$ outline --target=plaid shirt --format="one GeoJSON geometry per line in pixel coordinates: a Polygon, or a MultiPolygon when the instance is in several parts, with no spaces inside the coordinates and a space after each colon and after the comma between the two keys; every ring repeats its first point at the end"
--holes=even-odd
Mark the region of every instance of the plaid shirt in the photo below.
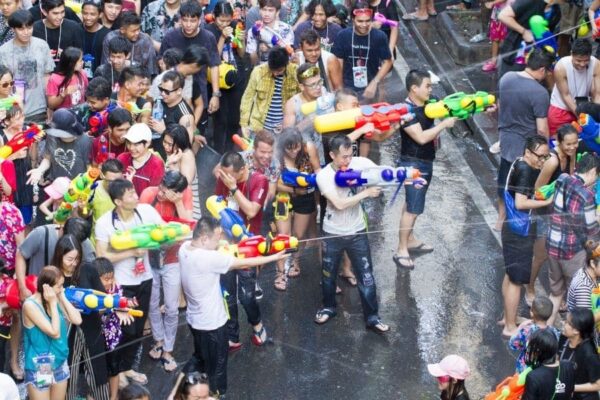
{"type": "Polygon", "coordinates": [[[600,233],[600,226],[596,220],[594,196],[593,191],[586,187],[579,176],[571,176],[563,173],[557,180],[553,208],[546,243],[548,254],[556,259],[569,260],[577,253],[583,249],[583,245],[587,239],[597,240],[600,233]]]}

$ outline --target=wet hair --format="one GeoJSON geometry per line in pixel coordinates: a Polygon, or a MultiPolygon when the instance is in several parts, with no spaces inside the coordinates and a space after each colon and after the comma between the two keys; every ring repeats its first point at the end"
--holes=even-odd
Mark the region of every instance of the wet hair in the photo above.
{"type": "Polygon", "coordinates": [[[577,38],[579,39],[574,40],[571,47],[571,56],[592,56],[592,44],[590,40],[582,38],[577,38]]]}
{"type": "Polygon", "coordinates": [[[264,143],[270,146],[274,146],[275,142],[275,139],[273,135],[267,131],[261,129],[255,133],[255,137],[254,139],[253,146],[255,149],[258,148],[259,143],[264,143]]]}
{"type": "Polygon", "coordinates": [[[175,191],[173,192],[182,193],[188,186],[188,181],[186,177],[178,171],[174,170],[170,170],[165,173],[162,181],[162,185],[168,189],[175,191]]]}
{"type": "Polygon", "coordinates": [[[199,4],[195,1],[189,1],[181,4],[180,11],[179,9],[180,18],[187,17],[195,18],[194,17],[200,18],[202,14],[202,9],[199,4]]]}
{"type": "Polygon", "coordinates": [[[556,57],[554,53],[547,50],[543,48],[534,47],[530,52],[527,58],[526,64],[528,68],[535,71],[541,68],[544,68],[548,70],[552,67],[556,57]]]}
{"type": "Polygon", "coordinates": [[[536,296],[532,303],[531,310],[535,319],[542,321],[547,321],[551,317],[553,310],[553,304],[550,299],[546,296],[536,296]]]}
{"type": "Polygon", "coordinates": [[[83,243],[86,239],[90,237],[91,233],[91,224],[85,219],[78,217],[72,217],[68,218],[64,225],[63,230],[63,234],[70,234],[74,236],[79,242],[83,243]]]}
{"type": "Polygon", "coordinates": [[[540,146],[544,145],[548,145],[547,140],[545,137],[539,135],[535,135],[526,139],[526,144],[525,148],[531,152],[535,152],[540,146]]]}
{"type": "Polygon", "coordinates": [[[558,341],[551,329],[547,328],[545,329],[540,329],[532,333],[528,341],[525,354],[525,362],[527,366],[531,366],[534,369],[544,364],[550,363],[554,361],[558,348],[558,341]]]}
{"type": "Polygon", "coordinates": [[[75,74],[75,68],[77,64],[83,55],[83,53],[81,49],[72,46],[66,48],[61,54],[58,65],[57,66],[55,72],[56,73],[63,76],[63,80],[59,86],[59,91],[67,88],[72,78],[75,74]]]}
{"type": "Polygon", "coordinates": [[[89,5],[95,7],[98,12],[101,13],[102,11],[102,7],[101,3],[93,0],[85,0],[82,4],[82,11],[84,7],[89,5]]]}
{"type": "Polygon", "coordinates": [[[369,9],[370,11],[370,6],[368,2],[363,0],[356,0],[352,5],[350,15],[351,13],[351,17],[354,21],[355,16],[354,13],[356,10],[369,9]]]}
{"type": "Polygon", "coordinates": [[[165,136],[170,136],[173,140],[174,144],[179,150],[184,151],[192,148],[188,132],[186,128],[178,124],[170,124],[167,128],[163,134],[163,141],[165,136]]]}
{"type": "Polygon", "coordinates": [[[317,32],[312,29],[306,29],[300,36],[300,44],[301,46],[305,43],[309,45],[314,45],[320,42],[321,38],[318,34],[317,32]]]}
{"type": "Polygon", "coordinates": [[[121,200],[124,194],[129,190],[135,189],[133,183],[128,180],[124,179],[117,179],[109,183],[108,189],[108,193],[113,203],[117,200],[121,200]]]}
{"type": "Polygon", "coordinates": [[[140,18],[135,12],[131,11],[125,11],[120,14],[121,29],[122,28],[128,28],[129,26],[136,25],[141,25],[141,20],[140,18]]]}
{"type": "Polygon", "coordinates": [[[55,8],[57,8],[65,5],[64,0],[41,0],[41,7],[44,11],[48,12],[55,8]]]}
{"type": "Polygon", "coordinates": [[[204,235],[212,235],[217,228],[220,227],[219,221],[214,218],[207,216],[202,216],[197,222],[194,228],[193,232],[192,239],[196,239],[204,235]]]}
{"type": "Polygon", "coordinates": [[[104,78],[99,76],[94,78],[90,80],[88,86],[86,90],[86,98],[105,99],[110,98],[112,91],[110,83],[104,78]]]}
{"type": "Polygon", "coordinates": [[[557,129],[556,133],[558,142],[560,143],[564,140],[566,136],[572,134],[579,135],[578,131],[577,130],[573,125],[569,124],[563,124],[557,129]]]}
{"type": "Polygon", "coordinates": [[[18,10],[9,16],[8,21],[8,26],[13,29],[21,28],[25,27],[29,27],[33,25],[34,21],[33,17],[30,11],[26,10],[18,10]]]}
{"type": "Polygon", "coordinates": [[[420,87],[422,83],[425,79],[431,79],[431,75],[426,71],[414,69],[409,71],[405,78],[405,84],[406,90],[410,92],[411,88],[414,86],[420,87]]]}
{"type": "Polygon", "coordinates": [[[97,272],[99,277],[100,277],[106,274],[113,273],[114,273],[114,265],[107,258],[103,257],[99,257],[94,259],[91,263],[91,267],[95,269],[97,272]]]}
{"type": "Polygon", "coordinates": [[[203,47],[199,45],[190,45],[186,50],[181,58],[181,63],[186,64],[194,64],[200,67],[208,64],[209,58],[208,51],[203,47]]]}
{"type": "Polygon", "coordinates": [[[315,13],[317,6],[322,6],[324,10],[326,17],[328,18],[335,15],[337,11],[336,7],[331,0],[311,0],[305,8],[304,11],[307,14],[312,18],[315,13]]]}
{"type": "Polygon", "coordinates": [[[181,62],[183,55],[183,51],[178,48],[168,48],[162,56],[162,59],[166,69],[170,69],[174,67],[181,62]]]}
{"type": "Polygon", "coordinates": [[[52,264],[58,268],[62,271],[63,259],[64,255],[72,251],[77,251],[78,255],[78,261],[76,266],[73,272],[72,279],[73,284],[77,285],[79,282],[79,277],[80,269],[82,258],[82,249],[80,241],[74,235],[70,234],[65,234],[57,241],[52,262],[52,264]]]}
{"type": "Polygon", "coordinates": [[[589,153],[585,153],[577,163],[577,173],[582,174],[586,173],[594,169],[598,172],[599,163],[598,158],[595,154],[589,153]]]}
{"type": "Polygon", "coordinates": [[[50,265],[42,268],[42,269],[38,275],[37,284],[37,292],[40,293],[41,300],[44,310],[48,311],[48,306],[47,302],[44,297],[43,293],[43,289],[44,283],[52,287],[64,276],[61,270],[55,266],[50,265]]]}
{"type": "Polygon", "coordinates": [[[124,173],[125,169],[123,165],[118,159],[114,158],[115,159],[109,159],[102,163],[101,170],[103,174],[105,174],[109,172],[114,173],[120,173],[118,172],[124,173]]]}
{"type": "Polygon", "coordinates": [[[164,73],[161,80],[163,84],[169,81],[173,82],[173,89],[175,90],[183,88],[185,79],[184,78],[182,74],[176,71],[171,70],[164,73]]]}
{"type": "Polygon", "coordinates": [[[190,394],[191,388],[197,385],[209,385],[208,375],[196,372],[192,372],[185,375],[177,388],[176,392],[174,396],[174,400],[185,400],[190,394]]]}
{"type": "Polygon", "coordinates": [[[340,153],[341,148],[347,149],[352,147],[352,143],[351,139],[344,134],[337,134],[329,140],[329,145],[330,151],[336,155],[340,153]]]}
{"type": "Polygon", "coordinates": [[[221,158],[220,163],[221,167],[227,168],[232,166],[234,171],[237,172],[241,170],[241,169],[245,167],[245,163],[243,157],[237,152],[230,151],[223,154],[221,158]]]}
{"type": "Polygon", "coordinates": [[[130,383],[124,388],[119,390],[118,397],[119,400],[137,400],[150,399],[151,397],[150,392],[144,387],[139,384],[135,383],[130,383]]]}
{"type": "Polygon", "coordinates": [[[136,77],[140,77],[141,78],[145,76],[144,72],[141,67],[135,66],[124,67],[120,75],[118,82],[121,88],[122,87],[126,84],[125,83],[130,81],[136,78],[136,77]]]}
{"type": "Polygon", "coordinates": [[[271,48],[268,54],[268,68],[272,71],[278,70],[286,67],[289,63],[289,56],[285,48],[279,46],[275,46],[271,48]]]}
{"type": "Polygon", "coordinates": [[[270,7],[274,7],[278,12],[281,8],[281,1],[279,0],[259,0],[259,8],[270,7]]]}
{"type": "Polygon", "coordinates": [[[282,167],[285,166],[284,157],[287,149],[294,148],[300,145],[300,150],[294,162],[297,169],[310,162],[305,143],[299,131],[295,128],[286,128],[278,135],[277,142],[277,156],[282,167]]]}
{"type": "Polygon", "coordinates": [[[108,114],[108,125],[111,129],[122,125],[126,123],[133,123],[132,117],[130,112],[125,109],[121,108],[116,108],[108,114]]]}
{"type": "Polygon", "coordinates": [[[232,5],[225,1],[220,1],[216,3],[216,4],[213,11],[214,17],[217,18],[221,16],[229,16],[233,17],[233,14],[234,16],[232,5]]]}
{"type": "MultiPolygon", "coordinates": [[[[572,327],[578,331],[582,340],[589,339],[593,338],[594,332],[594,325],[595,325],[593,313],[590,309],[580,308],[575,308],[568,313],[571,319],[570,324],[572,327]]],[[[595,352],[596,350],[596,346],[593,346],[595,352]]]]}
{"type": "Polygon", "coordinates": [[[128,56],[132,48],[132,44],[123,36],[118,35],[110,39],[108,43],[108,48],[109,54],[123,54],[126,56],[128,56]]]}

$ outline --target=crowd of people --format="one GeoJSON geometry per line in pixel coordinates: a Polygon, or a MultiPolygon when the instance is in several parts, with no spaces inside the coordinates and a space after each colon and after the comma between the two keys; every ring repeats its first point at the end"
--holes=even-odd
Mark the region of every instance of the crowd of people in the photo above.
{"type": "MultiPolygon", "coordinates": [[[[9,308],[0,296],[0,367],[25,384],[30,399],[151,399],[137,359],[143,337],[151,335],[154,343],[145,352],[167,372],[180,371],[170,399],[226,398],[228,354],[241,349],[238,303],[245,309],[253,346],[262,346],[269,341],[268,323],[259,306],[263,291],[256,280],[261,266],[276,265],[273,289],[283,293],[302,273],[307,238],[320,238],[322,307],[315,312],[314,322],[321,326],[337,315],[338,277],[358,289],[366,328],[384,336],[391,328],[380,317],[364,200],[381,196],[381,186],[358,188],[336,183],[337,171],[367,171],[377,166],[369,157],[372,144],[400,135],[401,151],[398,167],[419,169],[421,180],[406,185],[394,262],[401,271],[415,269],[415,256],[435,249],[415,236],[414,226],[424,212],[440,135],[457,122],[453,115],[435,122],[423,110],[433,95],[430,72],[411,69],[404,78],[407,103],[413,114],[383,130],[372,122],[322,135],[314,128],[314,116],[342,112],[386,99],[385,82],[398,51],[398,15],[394,1],[373,0],[339,4],[330,0],[234,2],[221,0],[207,4],[193,0],[85,0],[82,4],[50,0],[28,5],[24,0],[0,0],[0,140],[6,146],[24,130],[42,127],[46,136],[0,160],[0,294],[16,283],[19,307],[9,308]],[[217,184],[209,191],[225,199],[228,208],[238,212],[251,235],[265,235],[272,232],[299,238],[298,252],[243,258],[219,251],[228,229],[203,209],[200,179],[214,174],[217,184]],[[115,247],[111,239],[120,232],[173,221],[191,225],[191,239],[158,249],[115,247]],[[88,313],[74,306],[64,292],[70,286],[126,297],[128,308],[142,312],[141,316],[123,309],[88,313]],[[181,367],[174,356],[181,306],[194,344],[192,356],[181,367]],[[99,177],[90,196],[69,201],[74,180],[95,174],[99,177]],[[210,171],[198,167],[206,145],[220,154],[220,162],[210,171]],[[297,185],[282,178],[287,173],[315,176],[315,184],[297,185]]],[[[556,5],[550,0],[518,0],[499,9],[496,22],[505,24],[507,38],[490,62],[499,66],[498,118],[500,165],[498,172],[498,223],[506,268],[502,289],[504,310],[502,335],[519,355],[515,371],[527,373],[524,399],[597,399],[600,388],[600,363],[596,346],[592,297],[600,271],[600,234],[594,189],[600,165],[594,148],[582,148],[574,122],[581,112],[600,122],[597,82],[599,69],[589,38],[563,38],[583,5],[556,5]],[[561,58],[544,48],[532,48],[522,63],[514,56],[521,39],[531,43],[529,17],[551,10],[558,14],[561,58]],[[550,297],[536,295],[536,284],[541,265],[549,261],[550,297]],[[523,287],[530,310],[527,320],[517,315],[523,287]],[[535,191],[552,182],[555,195],[538,197],[535,191]],[[563,313],[564,328],[555,329],[563,313]]],[[[456,354],[428,366],[445,400],[469,399],[465,383],[470,373],[468,363],[456,354]]],[[[404,17],[415,20],[436,16],[432,1],[423,2],[422,10],[404,17]]],[[[590,17],[600,3],[589,5],[590,17]]]]}

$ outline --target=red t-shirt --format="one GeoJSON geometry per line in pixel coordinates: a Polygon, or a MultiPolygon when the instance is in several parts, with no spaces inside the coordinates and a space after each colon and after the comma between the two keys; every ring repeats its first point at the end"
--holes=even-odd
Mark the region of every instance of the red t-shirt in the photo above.
{"type": "MultiPolygon", "coordinates": [[[[144,189],[154,186],[158,186],[161,182],[164,176],[164,164],[162,160],[159,156],[152,154],[151,156],[143,166],[137,169],[133,178],[133,184],[138,195],[142,193],[144,189]]],[[[132,158],[130,153],[126,152],[119,155],[117,159],[122,162],[126,170],[128,167],[132,166],[132,158]]]]}
{"type": "Polygon", "coordinates": [[[101,154],[102,141],[105,141],[107,148],[108,154],[106,158],[107,159],[115,158],[121,154],[127,151],[125,144],[124,142],[122,145],[117,146],[113,145],[106,136],[103,134],[93,139],[92,146],[92,154],[94,163],[98,165],[102,163],[101,154]]]}
{"type": "Polygon", "coordinates": [[[4,160],[0,165],[0,172],[4,177],[8,183],[12,190],[11,196],[5,196],[3,193],[1,200],[9,202],[14,204],[14,192],[17,190],[16,173],[13,161],[9,160],[4,160]]]}
{"type": "MultiPolygon", "coordinates": [[[[167,201],[157,201],[158,187],[149,187],[144,190],[140,196],[139,203],[148,204],[152,205],[163,219],[175,217],[178,217],[175,205],[171,202],[167,201]]],[[[178,263],[178,253],[180,244],[175,244],[175,245],[168,247],[165,252],[164,259],[164,264],[178,263]]],[[[189,186],[184,191],[182,201],[186,210],[193,210],[193,195],[189,186]]]]}
{"type": "MultiPolygon", "coordinates": [[[[257,235],[260,234],[262,223],[263,208],[268,192],[269,183],[266,177],[259,173],[254,172],[250,174],[249,178],[246,182],[238,183],[237,184],[238,191],[240,192],[252,202],[260,204],[261,208],[254,218],[249,220],[241,208],[238,211],[244,220],[250,232],[257,235]]],[[[224,185],[220,179],[217,179],[215,193],[226,198],[230,207],[231,207],[233,201],[232,200],[229,189],[224,185]]]]}

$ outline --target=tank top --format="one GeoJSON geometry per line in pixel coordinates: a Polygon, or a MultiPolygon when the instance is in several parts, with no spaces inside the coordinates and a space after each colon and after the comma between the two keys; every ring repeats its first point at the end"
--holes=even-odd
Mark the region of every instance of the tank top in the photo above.
{"type": "MultiPolygon", "coordinates": [[[[573,67],[571,55],[560,59],[557,63],[557,67],[562,66],[566,72],[569,92],[573,98],[578,97],[589,97],[593,81],[593,76],[595,65],[598,60],[592,56],[587,69],[579,71],[573,67]]],[[[563,100],[558,89],[557,85],[555,85],[552,91],[551,98],[551,105],[564,110],[569,110],[569,109],[563,100]]]]}
{"type": "MultiPolygon", "coordinates": [[[[320,165],[325,165],[326,161],[323,139],[322,135],[317,133],[314,129],[305,129],[300,132],[305,142],[309,142],[313,143],[317,151],[319,159],[320,165]]],[[[295,121],[296,126],[307,117],[302,113],[301,108],[303,104],[300,94],[295,94],[291,99],[293,100],[295,116],[296,120],[295,121]]]]}
{"type": "MultiPolygon", "coordinates": [[[[35,326],[29,328],[24,325],[24,341],[25,363],[25,369],[35,371],[35,366],[32,358],[40,355],[50,353],[55,356],[53,367],[55,369],[62,365],[67,360],[69,351],[67,325],[61,308],[58,305],[58,310],[60,322],[60,337],[57,339],[52,339],[42,331],[39,327],[35,326]]],[[[37,306],[48,321],[52,321],[49,316],[39,303],[30,298],[25,302],[32,302],[37,306]]]]}
{"type": "Polygon", "coordinates": [[[555,181],[562,173],[565,173],[570,174],[569,170],[569,166],[571,161],[570,157],[567,157],[566,164],[566,168],[563,170],[561,166],[560,159],[558,153],[556,149],[552,149],[551,148],[550,153],[556,156],[559,161],[558,165],[556,169],[553,173],[549,181],[549,183],[551,183],[555,181]]]}
{"type": "Polygon", "coordinates": [[[193,115],[193,112],[189,105],[182,99],[178,104],[172,107],[168,107],[165,102],[161,100],[163,104],[164,112],[164,122],[167,127],[172,124],[179,124],[180,119],[185,115],[193,115]]]}

